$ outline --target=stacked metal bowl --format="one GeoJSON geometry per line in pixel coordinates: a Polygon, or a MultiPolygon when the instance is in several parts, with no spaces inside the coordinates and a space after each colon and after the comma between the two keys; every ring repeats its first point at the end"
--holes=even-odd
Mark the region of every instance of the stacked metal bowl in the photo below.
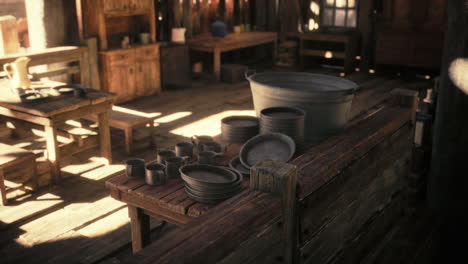
{"type": "Polygon", "coordinates": [[[242,174],[228,168],[201,164],[193,164],[191,165],[186,165],[180,169],[182,180],[183,178],[186,193],[192,199],[201,203],[205,203],[214,204],[229,198],[233,196],[241,190],[242,174]]]}
{"type": "Polygon", "coordinates": [[[237,143],[241,144],[245,142],[259,133],[259,122],[256,117],[246,116],[229,116],[221,120],[221,124],[222,138],[223,141],[229,143],[237,143]]]}
{"type": "Polygon", "coordinates": [[[291,137],[294,141],[297,147],[301,147],[304,145],[305,117],[305,112],[301,109],[290,107],[272,107],[263,109],[260,113],[260,134],[277,133],[281,133],[291,137]]]}

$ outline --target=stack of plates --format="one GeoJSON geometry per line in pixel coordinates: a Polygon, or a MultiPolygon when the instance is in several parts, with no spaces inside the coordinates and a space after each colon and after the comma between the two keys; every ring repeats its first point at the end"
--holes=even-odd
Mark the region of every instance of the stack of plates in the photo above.
{"type": "Polygon", "coordinates": [[[180,170],[182,179],[184,180],[185,190],[190,198],[199,202],[213,204],[222,201],[235,195],[241,189],[242,175],[235,171],[227,168],[201,164],[184,165],[180,170]]]}
{"type": "Polygon", "coordinates": [[[225,118],[221,120],[221,124],[222,138],[224,142],[231,143],[243,143],[249,139],[253,137],[259,133],[259,122],[256,117],[246,116],[231,116],[225,118]]]}
{"type": "Polygon", "coordinates": [[[301,109],[289,107],[272,107],[263,109],[260,113],[260,134],[275,133],[281,133],[286,135],[292,138],[298,147],[302,146],[304,144],[305,118],[305,112],[301,109]]]}
{"type": "Polygon", "coordinates": [[[231,160],[229,164],[229,167],[234,170],[242,174],[243,177],[249,177],[250,175],[250,170],[243,165],[240,160],[239,156],[237,156],[231,160]]]}

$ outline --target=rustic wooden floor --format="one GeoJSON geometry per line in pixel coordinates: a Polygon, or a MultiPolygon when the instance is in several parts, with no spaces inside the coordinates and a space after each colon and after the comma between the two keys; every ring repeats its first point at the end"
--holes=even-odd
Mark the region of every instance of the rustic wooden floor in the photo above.
{"type": "MultiPolygon", "coordinates": [[[[74,162],[61,170],[68,176],[61,184],[44,188],[33,195],[25,195],[13,200],[10,205],[0,207],[0,263],[117,263],[131,255],[129,221],[125,205],[110,198],[104,184],[106,180],[124,169],[123,162],[127,157],[123,147],[123,132],[112,129],[114,164],[109,166],[103,166],[97,157],[98,151],[94,149],[75,155],[74,162]]],[[[176,142],[187,140],[192,135],[216,135],[220,133],[219,120],[226,116],[236,114],[253,114],[253,106],[249,87],[247,82],[236,84],[226,84],[203,81],[195,81],[192,88],[164,91],[162,95],[143,98],[121,105],[130,109],[144,113],[158,113],[156,141],[158,148],[172,148],[176,142]]],[[[431,84],[426,81],[404,81],[393,75],[355,73],[346,77],[359,83],[362,90],[362,96],[356,98],[354,110],[357,114],[367,108],[372,102],[385,100],[392,89],[405,87],[416,90],[426,88],[431,84]]],[[[155,160],[156,149],[149,147],[149,140],[145,137],[147,130],[143,128],[137,130],[136,156],[148,160],[155,160]]],[[[160,222],[152,219],[153,237],[158,237],[160,222]]],[[[340,73],[322,69],[317,71],[336,75],[340,73]]],[[[169,226],[164,227],[162,231],[175,227],[169,226]]],[[[382,255],[386,251],[380,251],[376,256],[382,255]]]]}

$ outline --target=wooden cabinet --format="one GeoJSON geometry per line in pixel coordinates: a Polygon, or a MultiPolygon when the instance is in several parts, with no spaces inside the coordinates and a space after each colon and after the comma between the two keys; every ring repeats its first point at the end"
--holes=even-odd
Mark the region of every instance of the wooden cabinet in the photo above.
{"type": "Polygon", "coordinates": [[[149,32],[151,37],[152,42],[156,42],[156,18],[154,6],[154,0],[82,0],[82,17],[85,37],[99,37],[99,50],[106,50],[120,47],[120,41],[123,35],[130,35],[136,39],[139,32],[149,32]]]}
{"type": "Polygon", "coordinates": [[[103,74],[102,82],[102,86],[105,91],[113,92],[117,94],[117,102],[122,102],[132,100],[142,96],[146,96],[160,93],[160,83],[159,44],[153,44],[127,49],[101,52],[100,57],[103,74]]]}
{"type": "Polygon", "coordinates": [[[172,43],[165,46],[161,46],[161,70],[162,90],[167,89],[179,87],[191,87],[191,70],[189,58],[189,50],[188,45],[174,44],[172,43]]]}
{"type": "Polygon", "coordinates": [[[156,42],[156,30],[154,0],[82,0],[82,16],[85,37],[98,37],[100,51],[100,76],[103,89],[117,94],[117,102],[124,102],[140,97],[159,93],[161,84],[160,77],[160,65],[159,46],[156,42]],[[144,45],[137,43],[139,33],[149,32],[152,44],[144,45]],[[121,41],[123,36],[128,36],[137,41],[133,43],[131,49],[121,49],[121,41]]]}

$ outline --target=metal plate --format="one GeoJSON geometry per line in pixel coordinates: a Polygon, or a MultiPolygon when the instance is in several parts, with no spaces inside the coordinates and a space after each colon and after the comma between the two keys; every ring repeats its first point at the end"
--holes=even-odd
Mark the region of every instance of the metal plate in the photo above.
{"type": "Polygon", "coordinates": [[[262,161],[268,160],[288,162],[292,158],[294,154],[296,149],[295,144],[292,138],[283,134],[279,133],[269,133],[256,136],[245,143],[241,149],[240,154],[240,161],[245,167],[249,169],[254,166],[258,163],[262,161]]]}
{"type": "Polygon", "coordinates": [[[186,183],[190,184],[206,186],[214,185],[223,186],[227,186],[231,185],[239,179],[238,175],[230,170],[226,168],[215,166],[203,164],[190,164],[192,165],[187,165],[180,168],[181,177],[186,183]]]}
{"type": "Polygon", "coordinates": [[[245,177],[249,177],[250,175],[250,170],[245,167],[241,162],[239,156],[237,156],[231,160],[229,164],[230,168],[240,173],[245,177]]]}

